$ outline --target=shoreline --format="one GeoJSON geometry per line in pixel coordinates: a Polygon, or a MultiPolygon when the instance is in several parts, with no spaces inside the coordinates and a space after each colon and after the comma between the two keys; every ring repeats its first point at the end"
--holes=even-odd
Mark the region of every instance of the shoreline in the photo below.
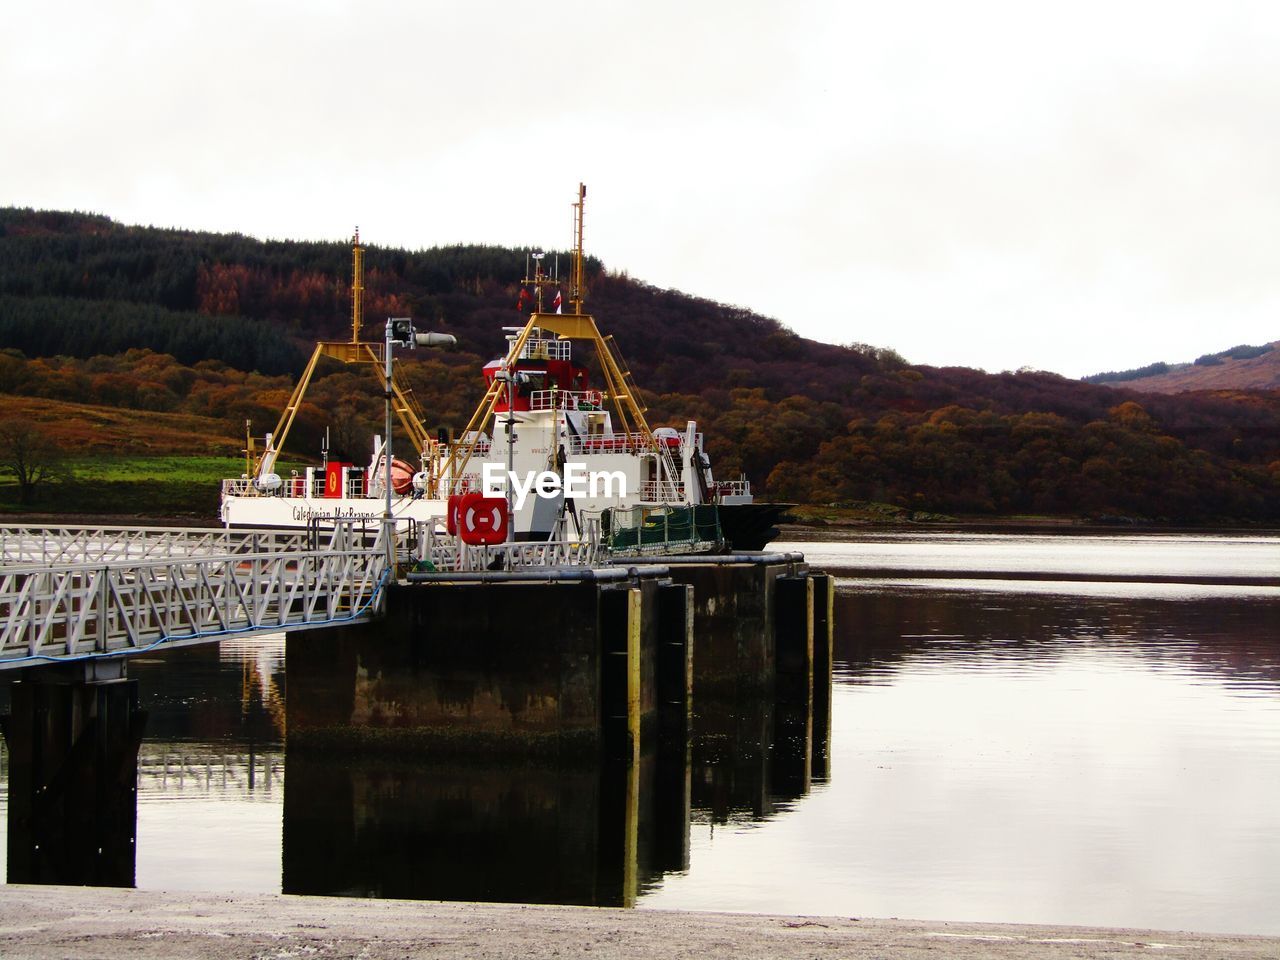
{"type": "MultiPolygon", "coordinates": [[[[1280,526],[1238,524],[1183,524],[1136,521],[1132,523],[1105,523],[1083,518],[1061,517],[986,517],[919,520],[857,517],[825,519],[818,517],[779,524],[779,540],[837,539],[869,533],[987,533],[1059,535],[1129,535],[1212,534],[1234,536],[1280,534],[1280,526]]],[[[222,527],[214,515],[143,516],[138,514],[56,513],[36,511],[7,513],[0,510],[0,526],[48,525],[52,526],[163,527],[213,529],[222,527]]]]}
{"type": "Polygon", "coordinates": [[[1111,525],[1081,520],[1062,519],[1029,520],[1017,518],[963,521],[864,521],[852,520],[830,521],[804,521],[779,525],[779,540],[796,541],[851,538],[866,534],[926,534],[930,533],[1087,536],[1219,535],[1223,536],[1280,535],[1280,527],[1272,526],[1157,524],[1111,525]]]}
{"type": "Polygon", "coordinates": [[[932,956],[955,958],[1122,958],[1167,951],[1180,958],[1270,958],[1280,955],[1280,936],[1235,935],[1098,927],[668,911],[583,907],[146,891],[132,889],[10,885],[0,897],[0,956],[35,960],[62,958],[201,960],[208,958],[360,957],[364,960],[410,957],[470,958],[679,958],[742,960],[808,958],[821,955],[892,960],[932,956]]]}

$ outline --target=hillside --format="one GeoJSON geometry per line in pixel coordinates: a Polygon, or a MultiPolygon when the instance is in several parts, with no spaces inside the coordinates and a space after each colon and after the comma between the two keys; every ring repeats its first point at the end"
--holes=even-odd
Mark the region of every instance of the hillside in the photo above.
{"type": "Polygon", "coordinates": [[[1241,346],[1217,353],[1203,356],[1192,362],[1175,364],[1157,363],[1137,370],[1100,374],[1085,378],[1086,382],[1126,388],[1142,392],[1167,394],[1207,390],[1280,390],[1280,341],[1258,346],[1241,346]]]}
{"type": "Polygon", "coordinates": [[[78,457],[108,458],[122,456],[172,455],[233,457],[242,452],[244,439],[235,437],[224,420],[182,413],[161,413],[6,394],[0,393],[0,421],[33,423],[68,454],[78,457]]]}
{"type": "MultiPolygon", "coordinates": [[[[911,366],[890,349],[824,344],[801,338],[772,318],[639,283],[589,262],[587,307],[623,348],[655,425],[698,419],[719,476],[745,474],[768,496],[817,504],[884,502],[906,510],[982,514],[1120,515],[1182,521],[1280,521],[1280,392],[1236,390],[1170,396],[1080,382],[1047,373],[989,374],[967,369],[911,366]]],[[[0,217],[0,394],[209,419],[191,432],[237,439],[250,419],[258,436],[273,426],[315,337],[343,337],[349,332],[349,244],[295,243],[121,225],[99,216],[6,209],[0,217]]],[[[525,251],[473,245],[409,251],[369,246],[365,258],[367,335],[378,336],[385,315],[409,315],[460,340],[456,351],[418,351],[403,358],[402,375],[428,412],[426,427],[460,430],[482,394],[479,367],[503,349],[502,328],[522,322],[516,309],[525,251]]],[[[362,459],[381,419],[381,394],[367,373],[331,363],[321,366],[290,438],[289,454],[315,458],[326,427],[335,452],[362,459]]],[[[164,419],[144,415],[129,427],[156,450],[171,442],[151,433],[164,419]]]]}

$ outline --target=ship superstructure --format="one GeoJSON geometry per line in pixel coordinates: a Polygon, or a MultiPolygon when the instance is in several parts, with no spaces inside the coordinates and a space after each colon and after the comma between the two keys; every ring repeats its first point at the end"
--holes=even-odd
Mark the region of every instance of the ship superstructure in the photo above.
{"type": "Polygon", "coordinates": [[[389,509],[398,521],[444,522],[452,498],[480,491],[505,498],[510,510],[511,539],[530,540],[587,535],[607,509],[616,516],[704,505],[717,505],[724,532],[716,544],[755,549],[763,546],[780,511],[754,504],[747,480],[716,481],[695,422],[652,429],[618,346],[583,308],[586,294],[583,249],[584,185],[573,204],[575,241],[568,280],[568,310],[564,309],[559,271],[545,271],[542,254],[532,254],[518,297],[526,322],[505,329],[506,353],[483,367],[486,393],[466,427],[453,438],[431,434],[413,397],[390,378],[391,404],[406,434],[396,442],[391,474],[392,496],[386,497],[385,440],[375,437],[368,466],[328,461],[286,480],[272,472],[317,362],[324,356],[381,370],[389,348],[361,340],[362,247],[353,242],[352,340],[319,343],[274,432],[267,435],[260,455],[247,446],[249,459],[244,477],[223,483],[222,518],[226,524],[294,526],[346,517],[374,521],[389,509]],[[593,359],[600,382],[595,384],[588,360],[593,359]]]}

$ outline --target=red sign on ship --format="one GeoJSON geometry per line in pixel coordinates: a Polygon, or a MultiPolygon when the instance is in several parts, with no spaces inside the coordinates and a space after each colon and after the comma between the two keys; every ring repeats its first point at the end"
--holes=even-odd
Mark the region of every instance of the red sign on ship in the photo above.
{"type": "Polygon", "coordinates": [[[340,498],[344,496],[343,485],[343,469],[350,467],[350,463],[331,461],[326,465],[325,478],[325,488],[324,497],[329,498],[340,498]]]}

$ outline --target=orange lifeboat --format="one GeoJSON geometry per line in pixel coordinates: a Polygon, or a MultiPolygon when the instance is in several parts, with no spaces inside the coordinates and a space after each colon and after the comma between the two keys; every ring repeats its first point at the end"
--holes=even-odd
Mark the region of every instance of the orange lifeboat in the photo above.
{"type": "MultiPolygon", "coordinates": [[[[413,490],[413,477],[416,471],[415,467],[403,460],[393,457],[391,464],[391,476],[392,490],[397,494],[407,494],[413,490]]],[[[369,490],[381,489],[385,474],[385,461],[380,457],[369,478],[369,490]]]]}

